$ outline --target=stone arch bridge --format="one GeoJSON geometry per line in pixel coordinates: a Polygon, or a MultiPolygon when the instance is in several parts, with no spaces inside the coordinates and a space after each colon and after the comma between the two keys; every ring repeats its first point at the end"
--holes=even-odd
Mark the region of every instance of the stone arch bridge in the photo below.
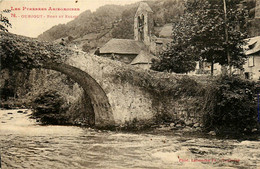
{"type": "MultiPolygon", "coordinates": [[[[119,125],[132,121],[136,119],[144,122],[153,121],[156,116],[161,113],[169,112],[173,114],[180,114],[186,111],[181,104],[172,97],[174,91],[177,84],[178,79],[182,78],[182,75],[176,75],[139,69],[123,63],[85,53],[85,52],[69,49],[61,45],[48,42],[42,42],[35,39],[25,37],[3,32],[0,32],[0,46],[1,68],[16,67],[22,69],[42,68],[55,70],[64,74],[75,81],[84,89],[85,96],[89,101],[87,108],[93,111],[95,119],[95,126],[100,127],[105,127],[119,125]]],[[[190,113],[186,113],[186,116],[192,117],[190,113]]],[[[185,108],[186,103],[183,103],[185,108]]]]}

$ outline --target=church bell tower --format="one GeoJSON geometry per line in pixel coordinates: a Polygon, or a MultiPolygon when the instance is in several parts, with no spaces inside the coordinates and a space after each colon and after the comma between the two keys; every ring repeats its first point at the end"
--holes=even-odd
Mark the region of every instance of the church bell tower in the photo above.
{"type": "Polygon", "coordinates": [[[153,12],[152,10],[147,3],[143,2],[142,1],[139,5],[139,6],[135,15],[134,22],[134,39],[137,41],[142,41],[145,45],[150,46],[151,40],[151,34],[153,30],[153,12]]]}

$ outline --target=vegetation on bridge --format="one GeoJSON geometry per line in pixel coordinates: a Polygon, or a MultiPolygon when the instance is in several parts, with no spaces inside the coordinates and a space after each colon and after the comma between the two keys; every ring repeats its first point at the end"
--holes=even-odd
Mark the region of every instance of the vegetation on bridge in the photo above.
{"type": "Polygon", "coordinates": [[[73,52],[67,48],[65,48],[58,44],[54,44],[49,42],[41,42],[35,39],[31,38],[26,38],[22,36],[12,34],[0,31],[0,45],[1,65],[1,69],[6,69],[4,68],[15,70],[20,70],[24,68],[28,68],[28,69],[41,67],[50,62],[63,63],[67,59],[68,55],[72,54],[73,52]]]}
{"type": "Polygon", "coordinates": [[[236,136],[246,135],[254,133],[259,133],[260,127],[257,116],[258,116],[257,108],[258,106],[258,92],[257,83],[246,80],[241,79],[237,77],[227,77],[225,76],[218,79],[210,86],[209,85],[204,100],[204,112],[205,110],[204,119],[205,129],[210,130],[216,130],[217,134],[228,135],[238,135],[236,136]]]}

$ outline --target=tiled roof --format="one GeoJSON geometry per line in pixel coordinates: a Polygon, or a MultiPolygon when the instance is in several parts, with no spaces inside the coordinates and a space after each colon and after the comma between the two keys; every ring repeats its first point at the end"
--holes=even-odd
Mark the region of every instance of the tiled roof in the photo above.
{"type": "Polygon", "coordinates": [[[246,39],[249,40],[247,46],[245,46],[245,53],[246,55],[250,55],[256,53],[260,51],[260,36],[257,36],[252,38],[246,39]]]}
{"type": "Polygon", "coordinates": [[[143,63],[152,63],[152,59],[156,59],[157,58],[153,55],[143,50],[135,57],[135,59],[131,62],[131,66],[132,65],[143,63]]]}
{"type": "Polygon", "coordinates": [[[145,49],[145,45],[141,42],[133,40],[127,39],[112,39],[106,43],[101,49],[100,47],[100,53],[103,54],[113,54],[111,53],[120,54],[139,54],[141,50],[145,49]]]}

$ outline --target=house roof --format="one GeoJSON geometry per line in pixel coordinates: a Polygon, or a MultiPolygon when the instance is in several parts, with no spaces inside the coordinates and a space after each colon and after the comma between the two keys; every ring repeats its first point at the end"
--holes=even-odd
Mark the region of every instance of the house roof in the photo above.
{"type": "Polygon", "coordinates": [[[144,2],[140,2],[139,6],[137,10],[136,15],[139,15],[137,14],[144,12],[142,11],[153,12],[149,5],[148,4],[144,2]]]}
{"type": "Polygon", "coordinates": [[[250,55],[256,53],[260,51],[260,36],[255,36],[257,37],[250,38],[245,40],[249,40],[247,45],[245,47],[245,53],[246,55],[250,55]]]}
{"type": "Polygon", "coordinates": [[[143,50],[135,57],[135,59],[131,62],[131,66],[132,65],[143,63],[152,63],[152,59],[156,59],[157,58],[153,55],[143,50]]]}
{"type": "Polygon", "coordinates": [[[145,49],[145,45],[141,42],[133,40],[127,39],[112,39],[106,43],[101,49],[100,47],[100,53],[103,54],[107,53],[108,54],[114,53],[117,54],[139,54],[141,50],[145,49]]]}

